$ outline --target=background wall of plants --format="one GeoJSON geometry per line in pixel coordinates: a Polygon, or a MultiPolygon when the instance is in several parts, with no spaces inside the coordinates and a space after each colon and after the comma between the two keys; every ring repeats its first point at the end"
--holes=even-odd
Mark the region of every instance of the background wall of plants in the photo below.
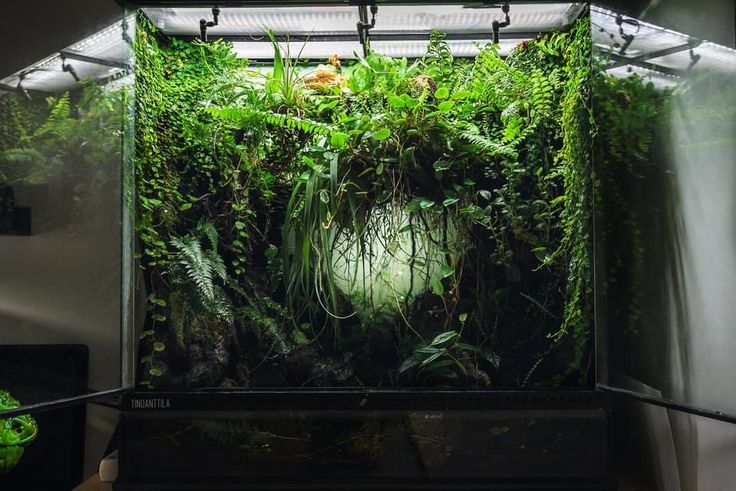
{"type": "Polygon", "coordinates": [[[520,46],[505,60],[489,45],[473,60],[453,60],[441,33],[434,33],[426,56],[413,62],[374,54],[350,63],[333,60],[309,74],[290,54],[275,49],[273,70],[262,70],[236,58],[229,44],[163,40],[145,18],[140,18],[136,51],[136,178],[140,268],[147,294],[147,322],[142,334],[141,381],[143,386],[422,385],[442,384],[519,386],[585,383],[591,379],[592,299],[591,268],[590,45],[588,21],[582,18],[570,32],[548,35],[520,46]]]}

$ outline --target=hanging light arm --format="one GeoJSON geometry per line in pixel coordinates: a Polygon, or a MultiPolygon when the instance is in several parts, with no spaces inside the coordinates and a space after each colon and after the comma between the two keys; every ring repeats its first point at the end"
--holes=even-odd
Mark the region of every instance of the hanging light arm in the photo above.
{"type": "Polygon", "coordinates": [[[67,59],[64,53],[60,53],[62,64],[62,71],[66,72],[71,74],[75,81],[79,83],[81,80],[73,66],[67,62],[67,59]]]}
{"type": "Polygon", "coordinates": [[[217,26],[219,23],[219,18],[220,10],[218,6],[214,6],[212,9],[213,20],[209,21],[204,18],[200,20],[200,27],[201,39],[204,43],[208,41],[208,35],[207,37],[208,28],[217,26]]]}
{"type": "Polygon", "coordinates": [[[501,22],[502,21],[495,20],[492,22],[493,38],[493,44],[500,44],[500,29],[507,27],[511,24],[510,16],[509,15],[510,7],[508,3],[504,3],[501,8],[501,9],[505,16],[505,20],[501,22]]]}
{"type": "Polygon", "coordinates": [[[369,23],[368,18],[368,9],[366,5],[361,5],[358,7],[359,11],[359,17],[360,19],[357,24],[357,28],[359,39],[359,41],[363,48],[363,53],[366,57],[370,51],[370,30],[374,28],[376,24],[376,18],[378,11],[377,5],[373,4],[370,7],[371,19],[369,23]]]}

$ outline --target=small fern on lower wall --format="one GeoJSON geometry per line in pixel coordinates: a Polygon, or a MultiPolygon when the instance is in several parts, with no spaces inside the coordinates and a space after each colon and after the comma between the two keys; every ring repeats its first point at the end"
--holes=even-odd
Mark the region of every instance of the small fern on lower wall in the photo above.
{"type": "Polygon", "coordinates": [[[233,324],[233,310],[231,302],[224,287],[231,282],[224,262],[217,250],[219,242],[216,229],[209,221],[199,221],[195,233],[170,239],[174,250],[167,277],[172,291],[170,295],[171,310],[170,321],[178,342],[183,345],[189,330],[193,331],[205,327],[208,322],[233,324]]]}

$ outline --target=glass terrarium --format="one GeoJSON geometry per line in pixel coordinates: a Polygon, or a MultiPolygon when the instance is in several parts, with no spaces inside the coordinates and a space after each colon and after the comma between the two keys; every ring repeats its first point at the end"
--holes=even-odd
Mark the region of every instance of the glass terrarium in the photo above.
{"type": "Polygon", "coordinates": [[[593,313],[593,180],[591,156],[591,44],[589,7],[583,3],[519,2],[486,5],[432,2],[368,5],[285,3],[280,5],[141,2],[137,13],[135,167],[140,299],[145,299],[146,318],[138,327],[138,391],[125,397],[120,489],[154,486],[211,486],[210,477],[228,475],[230,484],[298,486],[309,468],[321,488],[339,482],[445,486],[448,482],[527,479],[545,486],[608,485],[606,402],[592,390],[595,379],[593,313]],[[527,458],[536,458],[536,472],[525,472],[527,458]],[[192,469],[174,477],[173,467],[192,469]],[[274,472],[286,464],[293,472],[274,472]]]}
{"type": "MultiPolygon", "coordinates": [[[[704,158],[702,141],[717,145],[719,158],[730,156],[733,50],[586,3],[528,2],[216,2],[152,0],[128,2],[119,22],[1,81],[0,188],[0,364],[0,390],[17,425],[33,435],[27,405],[136,388],[123,399],[120,488],[210,487],[214,475],[293,489],[311,471],[320,489],[342,480],[440,489],[448,483],[524,482],[569,489],[607,488],[607,399],[596,389],[637,388],[622,373],[657,385],[647,371],[657,365],[655,337],[637,343],[637,333],[658,322],[674,346],[681,341],[686,311],[664,308],[685,298],[677,201],[683,192],[666,181],[673,171],[690,172],[685,157],[704,158]],[[698,106],[698,117],[722,122],[687,140],[685,109],[698,106]],[[65,392],[45,376],[78,383],[89,370],[90,379],[65,392]],[[669,283],[657,282],[664,269],[669,283]]],[[[674,398],[690,402],[698,399],[684,389],[674,398]]]]}

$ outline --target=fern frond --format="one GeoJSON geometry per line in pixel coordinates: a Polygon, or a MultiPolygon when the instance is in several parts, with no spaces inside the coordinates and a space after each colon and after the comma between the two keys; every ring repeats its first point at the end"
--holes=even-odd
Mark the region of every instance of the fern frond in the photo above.
{"type": "Polygon", "coordinates": [[[33,135],[33,139],[42,138],[48,135],[61,136],[69,129],[69,125],[63,123],[67,122],[74,123],[71,119],[71,103],[69,94],[67,93],[58,98],[49,97],[47,101],[51,111],[49,116],[42,126],[39,127],[33,135]]]}
{"type": "Polygon", "coordinates": [[[532,117],[537,120],[543,115],[551,113],[554,96],[554,88],[550,79],[547,75],[539,69],[534,69],[530,78],[530,95],[528,100],[532,110],[532,117]]]}
{"type": "Polygon", "coordinates": [[[186,301],[182,300],[180,292],[174,292],[169,296],[170,314],[169,312],[170,325],[174,333],[175,338],[179,346],[183,347],[185,340],[185,326],[189,317],[191,317],[186,301]]]}
{"type": "Polygon", "coordinates": [[[216,228],[212,222],[205,219],[201,219],[198,223],[196,229],[198,233],[208,238],[210,242],[212,249],[216,251],[219,245],[219,236],[216,228]]]}
{"type": "Polygon", "coordinates": [[[455,136],[460,139],[476,147],[484,153],[489,155],[511,159],[517,159],[517,153],[514,148],[503,143],[492,141],[480,133],[479,129],[471,123],[467,123],[462,125],[458,125],[455,129],[455,136]]]}
{"type": "Polygon", "coordinates": [[[284,114],[242,107],[227,107],[225,108],[211,108],[210,111],[213,116],[218,117],[227,121],[239,128],[247,128],[258,124],[291,129],[296,129],[305,133],[326,136],[330,135],[334,130],[330,125],[320,122],[303,118],[289,114],[284,114]]]}
{"type": "Polygon", "coordinates": [[[270,351],[276,354],[281,355],[288,354],[292,348],[288,335],[284,328],[290,318],[288,311],[285,308],[269,298],[264,298],[257,302],[252,301],[245,307],[239,311],[240,317],[240,321],[245,328],[253,332],[259,340],[267,341],[271,346],[270,351]]]}
{"type": "Polygon", "coordinates": [[[215,294],[213,300],[207,305],[209,313],[219,320],[228,323],[232,323],[234,319],[233,318],[232,306],[230,300],[223,289],[219,286],[215,286],[215,294]]]}
{"type": "Polygon", "coordinates": [[[193,282],[203,297],[208,301],[214,301],[213,269],[212,264],[206,257],[198,240],[192,236],[186,236],[182,238],[172,238],[171,243],[177,250],[176,257],[177,263],[181,265],[185,270],[189,280],[193,282]]]}

